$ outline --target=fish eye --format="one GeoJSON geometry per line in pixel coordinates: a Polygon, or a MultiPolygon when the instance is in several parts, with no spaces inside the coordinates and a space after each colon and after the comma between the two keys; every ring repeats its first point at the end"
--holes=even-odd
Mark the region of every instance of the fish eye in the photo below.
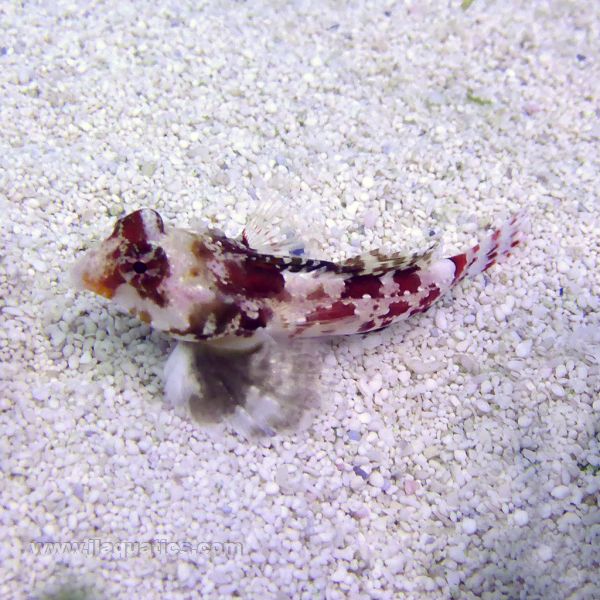
{"type": "Polygon", "coordinates": [[[136,261],[133,265],[133,270],[138,274],[143,274],[145,273],[147,269],[147,265],[144,263],[140,261],[136,261]]]}
{"type": "Polygon", "coordinates": [[[137,243],[122,243],[115,252],[115,265],[122,282],[132,286],[142,299],[150,299],[159,306],[167,306],[167,300],[163,292],[159,289],[164,279],[170,275],[170,268],[168,258],[163,248],[151,242],[142,241],[137,243]]]}

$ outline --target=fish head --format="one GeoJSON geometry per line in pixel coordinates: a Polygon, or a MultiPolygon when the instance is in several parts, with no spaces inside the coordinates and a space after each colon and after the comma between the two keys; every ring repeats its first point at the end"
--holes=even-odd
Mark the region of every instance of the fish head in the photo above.
{"type": "Polygon", "coordinates": [[[218,271],[222,265],[216,258],[221,252],[220,242],[209,235],[165,226],[161,217],[156,211],[145,208],[128,214],[117,221],[110,236],[85,253],[75,266],[72,273],[75,285],[80,289],[87,290],[111,300],[122,310],[136,316],[154,328],[179,339],[197,341],[225,335],[229,330],[229,320],[236,318],[235,306],[224,302],[222,295],[214,284],[215,278],[209,265],[218,271]]]}
{"type": "Polygon", "coordinates": [[[91,249],[78,261],[73,270],[73,277],[77,286],[109,299],[113,299],[127,310],[151,303],[163,308],[167,303],[165,285],[171,270],[168,256],[162,244],[166,236],[163,220],[156,211],[147,208],[138,210],[118,219],[110,236],[91,249]]]}

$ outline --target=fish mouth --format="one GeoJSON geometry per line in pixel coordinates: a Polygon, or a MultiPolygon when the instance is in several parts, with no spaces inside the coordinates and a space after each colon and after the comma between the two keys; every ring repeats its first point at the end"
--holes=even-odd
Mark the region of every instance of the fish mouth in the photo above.
{"type": "Polygon", "coordinates": [[[83,274],[82,281],[84,288],[96,294],[106,298],[110,299],[114,296],[115,290],[105,284],[100,280],[90,278],[87,274],[83,274]]]}
{"type": "Polygon", "coordinates": [[[71,280],[76,289],[83,291],[85,290],[90,291],[105,298],[110,299],[114,296],[115,291],[114,286],[110,286],[107,281],[103,278],[94,277],[90,275],[90,255],[86,255],[72,266],[71,271],[71,280]]]}

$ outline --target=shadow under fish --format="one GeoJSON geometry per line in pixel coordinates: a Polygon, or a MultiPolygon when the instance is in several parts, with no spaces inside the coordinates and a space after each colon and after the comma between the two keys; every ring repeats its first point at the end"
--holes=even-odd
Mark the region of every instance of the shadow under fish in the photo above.
{"type": "Polygon", "coordinates": [[[316,341],[309,341],[284,344],[267,339],[252,349],[238,350],[215,348],[207,345],[181,342],[177,344],[165,365],[165,398],[170,405],[188,410],[195,420],[205,424],[229,422],[238,434],[246,438],[258,435],[274,436],[277,431],[291,429],[298,432],[311,423],[310,415],[317,408],[319,395],[320,369],[323,345],[316,341]]]}

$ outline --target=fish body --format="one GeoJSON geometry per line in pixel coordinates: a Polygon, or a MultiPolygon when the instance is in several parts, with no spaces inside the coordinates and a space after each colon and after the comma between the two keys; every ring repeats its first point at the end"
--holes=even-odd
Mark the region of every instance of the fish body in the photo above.
{"type": "Polygon", "coordinates": [[[516,215],[465,252],[445,258],[435,258],[432,250],[409,256],[372,252],[340,262],[334,262],[257,250],[251,247],[245,234],[239,241],[214,230],[192,231],[166,226],[158,213],[150,209],[140,209],[118,220],[111,235],[82,258],[75,269],[75,277],[82,287],[108,298],[153,327],[183,341],[204,343],[223,348],[249,348],[265,335],[275,340],[365,333],[385,328],[395,322],[423,312],[465,277],[472,277],[487,269],[520,243],[520,217],[516,215]]]}

